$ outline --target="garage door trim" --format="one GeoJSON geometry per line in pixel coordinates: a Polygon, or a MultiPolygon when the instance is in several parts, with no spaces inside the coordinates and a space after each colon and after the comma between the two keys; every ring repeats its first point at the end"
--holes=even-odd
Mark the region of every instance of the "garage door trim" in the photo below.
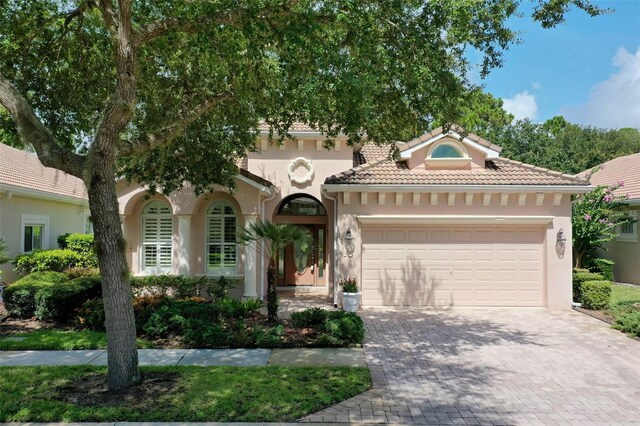
{"type": "Polygon", "coordinates": [[[551,216],[518,216],[514,215],[508,216],[504,215],[500,216],[472,215],[357,215],[356,217],[360,223],[367,225],[381,225],[385,224],[392,225],[431,225],[448,224],[452,225],[459,224],[476,225],[474,224],[507,225],[545,225],[551,223],[555,217],[551,216]]]}

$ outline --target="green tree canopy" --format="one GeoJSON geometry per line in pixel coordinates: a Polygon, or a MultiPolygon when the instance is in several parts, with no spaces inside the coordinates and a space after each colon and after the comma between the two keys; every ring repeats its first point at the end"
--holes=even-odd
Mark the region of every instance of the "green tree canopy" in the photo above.
{"type": "MultiPolygon", "coordinates": [[[[460,116],[459,100],[473,87],[465,77],[469,68],[465,53],[470,48],[482,54],[480,69],[483,76],[502,62],[501,52],[517,39],[506,23],[517,12],[518,0],[453,1],[447,0],[370,1],[351,0],[0,0],[0,104],[8,111],[24,144],[33,146],[42,163],[83,179],[87,187],[102,275],[108,347],[109,387],[118,391],[139,381],[132,301],[114,183],[118,174],[167,192],[190,181],[198,192],[208,191],[216,184],[230,185],[236,171],[235,160],[254,147],[257,122],[265,120],[282,135],[295,120],[311,124],[329,136],[345,133],[353,143],[365,136],[376,143],[409,138],[427,129],[432,120],[451,122],[460,116]]],[[[602,12],[585,0],[537,0],[533,19],[549,27],[561,22],[570,7],[577,7],[594,16],[602,12]]]]}

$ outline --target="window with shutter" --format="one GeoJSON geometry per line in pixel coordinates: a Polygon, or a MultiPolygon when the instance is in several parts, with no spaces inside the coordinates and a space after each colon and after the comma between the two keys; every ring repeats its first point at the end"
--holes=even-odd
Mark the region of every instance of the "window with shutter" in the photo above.
{"type": "Polygon", "coordinates": [[[142,271],[149,273],[170,273],[172,268],[172,245],[173,221],[170,207],[166,203],[159,201],[155,201],[148,204],[143,212],[142,225],[143,232],[142,257],[142,271]]]}
{"type": "Polygon", "coordinates": [[[207,272],[212,273],[235,273],[237,264],[237,244],[236,240],[237,228],[237,215],[232,205],[225,201],[219,201],[213,203],[209,208],[206,216],[207,232],[206,234],[207,272]]]}

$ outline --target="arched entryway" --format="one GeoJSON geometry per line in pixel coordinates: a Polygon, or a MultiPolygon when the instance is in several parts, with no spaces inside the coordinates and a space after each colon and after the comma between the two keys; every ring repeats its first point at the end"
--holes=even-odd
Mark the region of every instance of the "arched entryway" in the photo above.
{"type": "Polygon", "coordinates": [[[328,221],[327,212],[321,202],[311,195],[303,194],[294,194],[283,199],[274,215],[273,222],[278,223],[290,223],[299,225],[308,229],[313,241],[312,245],[308,248],[298,244],[290,245],[278,258],[278,286],[327,286],[327,225],[328,221]]]}

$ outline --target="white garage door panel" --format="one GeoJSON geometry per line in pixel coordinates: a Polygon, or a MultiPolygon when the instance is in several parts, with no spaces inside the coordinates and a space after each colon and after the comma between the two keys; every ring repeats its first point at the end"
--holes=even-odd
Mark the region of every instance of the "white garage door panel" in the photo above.
{"type": "Polygon", "coordinates": [[[543,229],[533,227],[467,228],[462,227],[438,228],[419,227],[386,229],[374,227],[369,227],[362,230],[362,279],[363,305],[415,305],[504,306],[543,306],[543,229]]]}

